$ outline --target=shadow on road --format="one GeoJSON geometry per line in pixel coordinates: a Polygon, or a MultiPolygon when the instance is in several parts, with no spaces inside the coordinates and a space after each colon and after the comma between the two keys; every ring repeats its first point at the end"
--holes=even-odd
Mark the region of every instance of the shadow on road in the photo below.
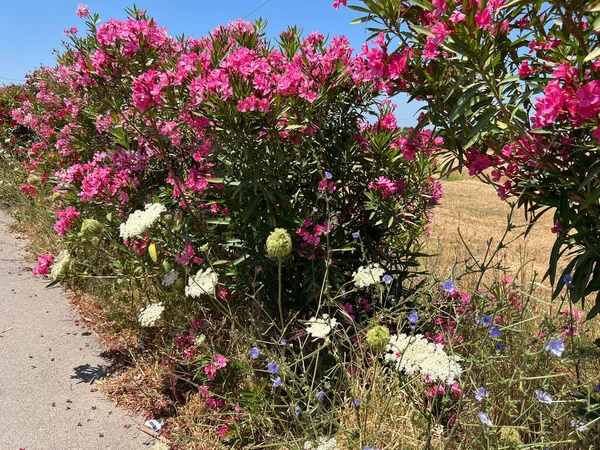
{"type": "Polygon", "coordinates": [[[92,384],[91,383],[96,380],[101,380],[107,376],[107,371],[105,367],[101,365],[95,366],[93,367],[89,364],[85,364],[74,368],[74,375],[71,376],[71,379],[77,379],[81,380],[80,382],[92,384]]]}

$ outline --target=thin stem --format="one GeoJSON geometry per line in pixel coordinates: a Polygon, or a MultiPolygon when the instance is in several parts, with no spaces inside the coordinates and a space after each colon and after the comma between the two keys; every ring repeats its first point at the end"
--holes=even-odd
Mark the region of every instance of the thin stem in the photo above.
{"type": "Polygon", "coordinates": [[[285,327],[284,320],[282,304],[282,259],[280,256],[278,259],[278,302],[279,312],[281,324],[281,328],[283,331],[285,327]]]}

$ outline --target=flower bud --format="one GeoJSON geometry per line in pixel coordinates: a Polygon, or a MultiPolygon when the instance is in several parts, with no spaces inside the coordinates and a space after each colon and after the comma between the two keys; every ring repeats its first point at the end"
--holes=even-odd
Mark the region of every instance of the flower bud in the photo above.
{"type": "Polygon", "coordinates": [[[34,185],[38,184],[40,181],[40,177],[34,174],[30,174],[27,178],[27,184],[34,185]]]}
{"type": "Polygon", "coordinates": [[[284,229],[280,228],[276,228],[268,237],[266,243],[267,253],[270,257],[277,258],[284,258],[290,255],[292,250],[292,241],[290,236],[288,232],[284,229]]]}
{"type": "Polygon", "coordinates": [[[383,351],[388,343],[389,343],[390,335],[388,328],[380,325],[376,325],[367,332],[366,339],[368,345],[372,350],[377,351],[383,351]]]}
{"type": "Polygon", "coordinates": [[[94,219],[84,219],[82,223],[80,233],[82,237],[90,238],[98,235],[102,233],[104,226],[98,221],[94,219]]]}

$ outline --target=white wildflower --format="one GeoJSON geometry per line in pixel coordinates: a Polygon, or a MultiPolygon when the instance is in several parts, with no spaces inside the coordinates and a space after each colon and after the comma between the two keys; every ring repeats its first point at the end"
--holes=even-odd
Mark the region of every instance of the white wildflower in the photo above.
{"type": "Polygon", "coordinates": [[[340,450],[337,444],[337,440],[334,438],[329,438],[322,436],[314,444],[310,441],[306,441],[304,444],[304,450],[340,450]]]}
{"type": "Polygon", "coordinates": [[[198,298],[203,295],[215,295],[215,289],[218,283],[218,275],[210,268],[203,270],[199,270],[195,276],[189,278],[188,283],[185,289],[185,294],[186,296],[198,298]]]}
{"type": "Polygon", "coordinates": [[[132,213],[128,218],[126,222],[120,225],[120,236],[124,239],[141,236],[146,231],[157,221],[162,213],[166,212],[166,207],[159,203],[146,204],[145,210],[138,210],[132,213]]]}
{"type": "Polygon", "coordinates": [[[459,363],[460,357],[456,355],[447,355],[442,345],[428,342],[423,335],[419,334],[413,336],[409,336],[405,334],[401,334],[397,336],[391,336],[388,344],[386,348],[388,352],[385,356],[386,361],[395,365],[396,369],[405,373],[410,376],[419,373],[425,376],[428,375],[433,382],[439,381],[448,383],[452,383],[462,374],[462,369],[459,363]]]}
{"type": "Polygon", "coordinates": [[[55,259],[51,269],[51,277],[55,280],[61,280],[67,275],[70,270],[72,261],[71,256],[68,250],[63,250],[55,259]]]}
{"type": "Polygon", "coordinates": [[[171,270],[171,271],[167,273],[164,277],[162,281],[162,285],[166,287],[171,286],[178,278],[179,277],[179,273],[175,270],[171,270]]]}
{"type": "Polygon", "coordinates": [[[362,266],[353,274],[353,278],[355,285],[359,288],[363,288],[381,283],[382,276],[385,274],[385,270],[380,267],[378,263],[372,263],[366,266],[362,266]]]}
{"type": "Polygon", "coordinates": [[[165,308],[162,302],[158,302],[160,303],[155,303],[148,306],[141,311],[138,317],[138,321],[142,327],[150,327],[154,326],[156,322],[160,319],[165,308]]]}
{"type": "Polygon", "coordinates": [[[307,333],[316,338],[324,338],[330,333],[332,329],[336,326],[337,320],[334,318],[329,319],[329,317],[327,314],[323,314],[321,318],[314,317],[309,320],[309,325],[306,329],[307,333]]]}

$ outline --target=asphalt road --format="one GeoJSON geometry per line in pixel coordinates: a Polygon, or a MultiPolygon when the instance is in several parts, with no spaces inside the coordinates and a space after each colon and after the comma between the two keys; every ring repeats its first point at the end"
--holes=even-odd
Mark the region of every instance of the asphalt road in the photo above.
{"type": "Polygon", "coordinates": [[[144,420],[118,408],[95,388],[94,380],[102,376],[106,362],[99,356],[102,350],[94,336],[81,322],[58,287],[46,288],[48,282],[32,277],[32,264],[25,260],[24,242],[6,230],[11,219],[0,210],[0,450],[93,450],[100,449],[123,450],[150,449],[155,440],[135,427],[144,420]]]}

